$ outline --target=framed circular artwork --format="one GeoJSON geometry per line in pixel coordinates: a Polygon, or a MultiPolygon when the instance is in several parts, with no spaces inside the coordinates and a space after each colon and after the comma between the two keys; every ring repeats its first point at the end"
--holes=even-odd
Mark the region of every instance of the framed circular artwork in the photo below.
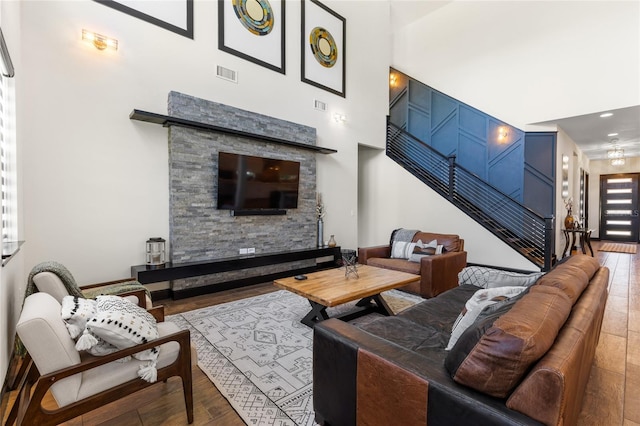
{"type": "Polygon", "coordinates": [[[223,51],[234,55],[277,72],[285,74],[285,0],[218,0],[218,48],[223,51]]]}
{"type": "Polygon", "coordinates": [[[321,27],[315,27],[311,32],[309,41],[311,50],[316,60],[323,66],[328,68],[333,67],[336,63],[338,55],[338,48],[334,39],[330,32],[321,27]]]}
{"type": "Polygon", "coordinates": [[[304,82],[345,98],[346,42],[346,19],[317,0],[302,0],[301,63],[301,80],[304,82]]]}
{"type": "Polygon", "coordinates": [[[268,35],[274,27],[274,12],[268,0],[233,0],[233,9],[240,23],[249,31],[253,34],[260,36],[268,35]]]}

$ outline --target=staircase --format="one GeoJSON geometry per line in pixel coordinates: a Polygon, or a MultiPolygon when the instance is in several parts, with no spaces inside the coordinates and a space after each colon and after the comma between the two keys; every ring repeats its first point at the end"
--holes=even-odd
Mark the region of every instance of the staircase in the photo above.
{"type": "Polygon", "coordinates": [[[542,217],[459,165],[455,161],[455,156],[446,157],[425,143],[393,124],[387,118],[387,142],[386,155],[430,187],[519,253],[544,271],[548,271],[552,265],[554,238],[554,217],[542,217]]]}

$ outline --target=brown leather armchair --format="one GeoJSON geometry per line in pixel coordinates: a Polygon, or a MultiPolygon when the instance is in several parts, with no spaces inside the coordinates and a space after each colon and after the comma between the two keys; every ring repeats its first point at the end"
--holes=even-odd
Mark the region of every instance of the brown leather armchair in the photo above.
{"type": "Polygon", "coordinates": [[[425,243],[437,240],[437,244],[445,246],[443,254],[422,257],[419,262],[412,262],[405,259],[391,258],[391,244],[358,249],[358,263],[416,274],[421,276],[421,280],[399,289],[420,295],[425,298],[430,298],[458,285],[458,274],[467,264],[467,253],[464,249],[464,240],[457,235],[421,232],[417,232],[413,238],[413,242],[420,240],[425,243]]]}

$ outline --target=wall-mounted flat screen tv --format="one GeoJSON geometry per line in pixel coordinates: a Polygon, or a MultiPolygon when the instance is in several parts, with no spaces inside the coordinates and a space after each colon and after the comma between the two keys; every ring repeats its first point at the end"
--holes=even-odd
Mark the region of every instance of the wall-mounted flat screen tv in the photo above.
{"type": "Polygon", "coordinates": [[[280,209],[290,209],[297,208],[300,166],[299,162],[243,155],[223,152],[219,152],[218,159],[218,191],[217,208],[231,210],[280,209]]]}

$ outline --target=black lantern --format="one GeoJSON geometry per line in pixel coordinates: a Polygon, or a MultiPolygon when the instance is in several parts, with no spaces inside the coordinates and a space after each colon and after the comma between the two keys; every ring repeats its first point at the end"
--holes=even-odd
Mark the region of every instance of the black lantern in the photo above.
{"type": "Polygon", "coordinates": [[[151,269],[160,268],[164,268],[166,260],[165,253],[165,240],[162,238],[149,238],[146,242],[146,260],[147,268],[151,269]]]}

